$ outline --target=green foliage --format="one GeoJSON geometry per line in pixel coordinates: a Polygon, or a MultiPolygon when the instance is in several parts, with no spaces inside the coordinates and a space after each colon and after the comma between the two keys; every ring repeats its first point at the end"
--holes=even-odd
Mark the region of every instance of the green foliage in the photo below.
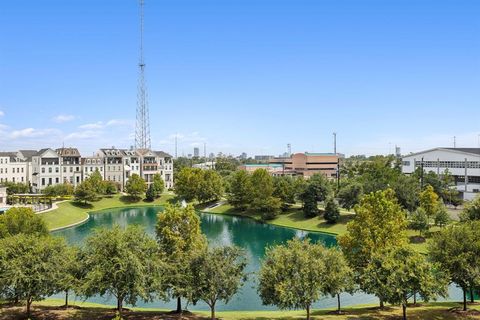
{"type": "Polygon", "coordinates": [[[420,236],[421,236],[423,232],[427,232],[430,227],[430,223],[429,225],[430,220],[426,213],[426,211],[421,207],[417,209],[417,210],[410,214],[410,228],[414,230],[419,231],[420,236]]]}
{"type": "Polygon", "coordinates": [[[136,199],[140,199],[141,195],[145,193],[147,189],[147,185],[144,179],[142,178],[137,174],[132,174],[127,181],[125,185],[125,189],[126,193],[130,195],[132,198],[136,199]]]}
{"type": "Polygon", "coordinates": [[[97,194],[105,194],[106,192],[106,185],[103,180],[102,176],[98,170],[97,168],[88,178],[89,182],[90,182],[92,187],[97,194]]]}
{"type": "Polygon", "coordinates": [[[228,202],[236,209],[243,211],[247,209],[250,203],[252,195],[252,186],[249,174],[244,170],[238,170],[231,177],[227,195],[228,202]]]}
{"type": "Polygon", "coordinates": [[[461,221],[469,221],[480,220],[480,196],[477,196],[474,200],[466,203],[462,212],[460,216],[461,221]]]}
{"type": "Polygon", "coordinates": [[[257,211],[258,209],[261,213],[261,216],[263,220],[271,220],[278,216],[281,210],[282,205],[282,201],[279,198],[275,197],[269,197],[265,202],[263,206],[264,207],[257,207],[257,211]]]}
{"type": "Polygon", "coordinates": [[[196,196],[197,200],[201,203],[206,203],[206,202],[219,200],[222,196],[224,192],[223,183],[222,177],[214,170],[202,170],[200,176],[201,177],[200,181],[200,185],[198,191],[199,191],[196,196]]]}
{"type": "Polygon", "coordinates": [[[338,310],[340,313],[340,294],[344,292],[353,293],[355,290],[355,285],[353,271],[349,266],[345,258],[340,250],[336,248],[329,248],[327,251],[324,262],[326,269],[324,277],[322,293],[325,295],[337,296],[338,300],[338,310]]]}
{"type": "Polygon", "coordinates": [[[265,305],[274,305],[282,309],[305,309],[307,312],[307,319],[310,319],[310,309],[313,303],[320,298],[323,290],[326,270],[325,261],[326,249],[320,244],[313,244],[306,240],[303,241],[296,239],[287,242],[286,246],[284,245],[268,248],[259,273],[259,284],[258,291],[262,300],[265,305]]]}
{"type": "Polygon", "coordinates": [[[249,209],[260,212],[264,219],[271,219],[278,215],[280,211],[281,207],[281,203],[280,199],[273,196],[274,187],[273,178],[266,170],[262,169],[258,169],[253,172],[250,178],[252,189],[251,201],[249,209]]]}
{"type": "Polygon", "coordinates": [[[67,248],[65,242],[61,239],[56,237],[44,236],[39,237],[35,235],[20,234],[0,239],[0,295],[9,300],[22,300],[26,301],[28,318],[30,315],[31,302],[41,300],[58,292],[60,287],[60,279],[64,278],[65,269],[64,268],[67,258],[67,248]]]}
{"type": "Polygon", "coordinates": [[[443,227],[447,225],[450,221],[451,220],[449,215],[444,205],[442,204],[441,203],[438,207],[434,217],[434,222],[436,226],[443,227]]]}
{"type": "Polygon", "coordinates": [[[92,202],[96,200],[97,198],[97,194],[95,191],[95,189],[91,183],[88,179],[78,185],[75,189],[74,195],[75,197],[75,201],[87,203],[88,202],[92,202]]]}
{"type": "Polygon", "coordinates": [[[153,183],[155,194],[155,198],[156,198],[160,197],[162,193],[163,193],[165,188],[165,184],[160,174],[159,175],[158,173],[153,176],[153,183]]]}
{"type": "Polygon", "coordinates": [[[4,214],[0,216],[0,239],[4,238],[18,234],[26,234],[40,236],[44,235],[48,235],[49,231],[46,224],[40,215],[35,214],[31,208],[21,207],[15,207],[10,209],[4,214]]]}
{"type": "Polygon", "coordinates": [[[103,181],[104,187],[104,191],[106,195],[112,195],[117,193],[119,188],[117,184],[115,182],[111,181],[103,181]]]}
{"type": "Polygon", "coordinates": [[[384,301],[393,304],[398,304],[402,305],[405,320],[406,318],[406,310],[408,303],[408,299],[419,293],[425,303],[440,296],[446,297],[448,282],[446,275],[438,269],[438,267],[426,261],[425,257],[421,254],[414,251],[407,247],[400,247],[385,250],[374,254],[363,275],[363,282],[368,292],[373,293],[384,301]]]}
{"type": "Polygon", "coordinates": [[[134,306],[139,299],[146,301],[152,301],[156,294],[161,291],[161,276],[164,270],[158,254],[158,248],[156,242],[138,227],[130,226],[125,229],[115,225],[112,229],[98,229],[86,240],[86,244],[82,250],[81,268],[88,271],[82,279],[81,293],[86,297],[97,295],[103,296],[110,295],[117,299],[117,311],[121,314],[124,302],[134,306]]]}
{"type": "Polygon", "coordinates": [[[297,192],[296,188],[295,179],[289,176],[281,176],[273,178],[274,185],[273,196],[281,200],[281,204],[282,210],[285,211],[293,204],[295,204],[296,196],[297,192]]]}
{"type": "MultiPolygon", "coordinates": [[[[434,262],[438,263],[442,269],[449,275],[451,281],[455,283],[466,292],[470,288],[476,287],[480,282],[480,271],[478,267],[480,264],[480,221],[472,221],[444,228],[439,232],[435,233],[433,240],[429,248],[430,259],[434,262]]],[[[464,308],[466,311],[466,298],[464,298],[464,308]]]]}
{"type": "Polygon", "coordinates": [[[439,197],[435,192],[433,187],[429,184],[420,194],[420,205],[425,211],[425,212],[429,218],[433,218],[438,209],[439,197]]]}
{"type": "Polygon", "coordinates": [[[178,174],[175,183],[175,192],[179,197],[189,201],[196,200],[202,203],[214,200],[218,200],[223,194],[223,181],[220,175],[213,170],[204,170],[197,168],[183,168],[178,174]]]}
{"type": "Polygon", "coordinates": [[[51,197],[68,196],[70,196],[74,194],[74,187],[69,183],[64,183],[62,184],[50,185],[45,188],[42,192],[44,194],[51,197]]]}
{"type": "Polygon", "coordinates": [[[150,202],[155,200],[156,193],[155,188],[152,182],[148,188],[146,193],[146,197],[145,199],[150,202]]]}
{"type": "Polygon", "coordinates": [[[415,211],[418,207],[420,202],[419,195],[421,188],[420,183],[416,176],[408,176],[400,173],[392,183],[392,187],[394,190],[399,203],[402,207],[410,212],[415,211]]]}
{"type": "MultiPolygon", "coordinates": [[[[160,249],[168,264],[168,271],[163,285],[173,298],[187,298],[191,297],[193,288],[192,282],[193,278],[191,267],[191,261],[201,252],[205,249],[207,245],[206,238],[202,235],[200,227],[200,220],[195,211],[194,207],[191,204],[184,208],[178,206],[166,205],[164,211],[158,214],[157,219],[156,232],[156,236],[160,249]]],[[[181,311],[180,305],[176,308],[181,311]]]]}
{"type": "Polygon", "coordinates": [[[30,188],[28,184],[11,182],[2,182],[0,185],[1,185],[7,188],[7,195],[20,194],[30,193],[30,188]]]}
{"type": "Polygon", "coordinates": [[[237,170],[240,164],[240,163],[237,159],[231,158],[217,158],[216,160],[215,169],[217,172],[221,172],[222,176],[227,175],[231,172],[233,172],[237,170]]]}
{"type": "Polygon", "coordinates": [[[303,204],[303,210],[306,218],[311,218],[317,216],[319,213],[317,203],[323,201],[331,194],[332,190],[329,182],[325,176],[321,174],[315,174],[308,180],[299,197],[303,204]]]}
{"type": "Polygon", "coordinates": [[[215,307],[218,301],[222,301],[226,304],[236,294],[246,279],[246,275],[245,270],[247,263],[244,252],[235,247],[219,247],[211,249],[205,250],[192,260],[191,264],[193,284],[192,300],[195,302],[202,299],[211,309],[211,319],[215,320],[215,307]]]}
{"type": "Polygon", "coordinates": [[[328,198],[325,203],[324,218],[325,219],[327,223],[333,224],[337,222],[340,218],[340,210],[336,202],[333,198],[328,198]]]}
{"type": "Polygon", "coordinates": [[[337,195],[340,205],[347,210],[351,210],[354,206],[358,204],[363,193],[363,188],[361,184],[353,181],[348,183],[341,187],[337,195]]]}
{"type": "MultiPolygon", "coordinates": [[[[399,204],[392,189],[388,189],[384,191],[378,191],[364,196],[358,206],[356,206],[356,218],[347,224],[347,233],[339,237],[339,242],[343,252],[347,260],[358,276],[365,274],[365,269],[369,264],[373,255],[374,254],[386,248],[394,248],[404,246],[407,242],[407,237],[406,232],[407,222],[405,213],[399,204]]],[[[361,289],[364,290],[369,290],[361,280],[357,278],[361,289]]]]}
{"type": "Polygon", "coordinates": [[[302,209],[306,218],[311,218],[315,217],[319,215],[318,205],[316,191],[314,187],[308,184],[300,196],[301,199],[303,203],[302,209]]]}

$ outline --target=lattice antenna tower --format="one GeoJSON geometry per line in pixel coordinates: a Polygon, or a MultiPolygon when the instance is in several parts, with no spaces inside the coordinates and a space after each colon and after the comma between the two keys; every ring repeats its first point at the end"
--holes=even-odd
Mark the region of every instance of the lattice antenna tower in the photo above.
{"type": "Polygon", "coordinates": [[[136,118],[135,141],[135,149],[151,149],[150,127],[149,116],[148,98],[145,77],[144,43],[144,0],[139,0],[140,10],[140,34],[139,71],[137,99],[136,118]]]}

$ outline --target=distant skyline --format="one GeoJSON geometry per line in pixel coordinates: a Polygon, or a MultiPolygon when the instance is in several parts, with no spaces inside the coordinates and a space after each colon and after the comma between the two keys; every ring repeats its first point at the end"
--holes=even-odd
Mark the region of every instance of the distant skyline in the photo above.
{"type": "MultiPolygon", "coordinates": [[[[293,152],[333,152],[333,131],[338,133],[338,152],[348,154],[388,154],[398,145],[406,153],[436,147],[452,147],[455,135],[458,147],[480,147],[480,0],[145,0],[145,57],[153,149],[175,153],[175,135],[178,135],[178,154],[193,154],[193,149],[207,143],[207,152],[234,154],[282,154],[291,143],[293,152]]],[[[75,146],[86,156],[99,148],[112,146],[127,148],[134,144],[134,132],[138,68],[138,0],[22,0],[0,2],[0,151],[48,147],[75,146]]]]}

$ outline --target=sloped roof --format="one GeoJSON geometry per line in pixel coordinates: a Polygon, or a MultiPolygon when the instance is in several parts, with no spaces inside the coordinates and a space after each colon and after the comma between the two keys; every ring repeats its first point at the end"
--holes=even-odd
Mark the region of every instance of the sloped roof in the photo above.
{"type": "Polygon", "coordinates": [[[169,154],[163,151],[154,151],[154,153],[159,157],[166,158],[170,158],[173,157],[169,154]]]}
{"type": "Polygon", "coordinates": [[[28,161],[31,161],[32,157],[37,154],[37,150],[19,150],[19,151],[24,158],[28,161]]]}
{"type": "Polygon", "coordinates": [[[462,152],[475,154],[480,155],[480,148],[443,148],[441,149],[446,149],[451,150],[458,151],[462,152]]]}

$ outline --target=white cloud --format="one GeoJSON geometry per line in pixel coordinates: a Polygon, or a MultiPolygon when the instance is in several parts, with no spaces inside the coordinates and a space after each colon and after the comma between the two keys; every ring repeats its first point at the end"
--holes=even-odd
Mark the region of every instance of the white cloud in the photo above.
{"type": "Polygon", "coordinates": [[[80,129],[85,129],[89,130],[106,128],[107,127],[120,126],[124,125],[126,126],[130,126],[131,122],[127,120],[119,119],[112,119],[106,122],[100,121],[99,121],[92,123],[90,123],[79,126],[80,129]]]}
{"type": "Polygon", "coordinates": [[[62,123],[71,121],[75,119],[75,116],[71,115],[57,115],[57,116],[53,118],[53,121],[57,123],[62,123]]]}
{"type": "Polygon", "coordinates": [[[49,129],[51,128],[44,129],[24,128],[25,129],[16,130],[12,131],[8,136],[12,139],[31,138],[35,138],[49,136],[56,135],[60,132],[59,131],[55,129],[49,129]]]}
{"type": "Polygon", "coordinates": [[[85,124],[78,127],[81,129],[85,129],[89,130],[94,129],[100,129],[104,127],[103,122],[99,121],[100,122],[85,124]]]}
{"type": "Polygon", "coordinates": [[[0,117],[4,116],[6,114],[4,112],[0,110],[0,117]]]}
{"type": "Polygon", "coordinates": [[[100,136],[101,136],[102,132],[101,131],[87,130],[86,131],[76,132],[71,133],[66,136],[65,135],[65,140],[83,139],[87,139],[96,138],[100,136]]]}

